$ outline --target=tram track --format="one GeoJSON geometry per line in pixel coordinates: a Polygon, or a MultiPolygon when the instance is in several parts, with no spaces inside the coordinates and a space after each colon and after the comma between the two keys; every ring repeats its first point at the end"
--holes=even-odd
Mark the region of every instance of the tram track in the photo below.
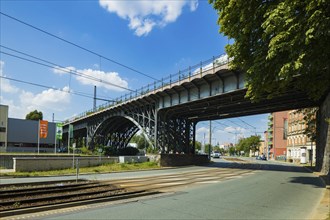
{"type": "Polygon", "coordinates": [[[15,215],[55,209],[90,204],[100,202],[123,200],[131,198],[137,198],[164,193],[172,192],[181,187],[186,187],[195,184],[201,184],[219,182],[234,178],[238,178],[244,175],[252,174],[254,170],[245,165],[245,169],[239,169],[239,165],[233,165],[233,167],[227,168],[210,168],[191,172],[187,171],[174,174],[169,174],[143,177],[101,181],[80,181],[76,183],[72,181],[63,181],[40,183],[36,185],[32,183],[28,184],[2,185],[0,192],[0,217],[12,216],[15,215]]]}

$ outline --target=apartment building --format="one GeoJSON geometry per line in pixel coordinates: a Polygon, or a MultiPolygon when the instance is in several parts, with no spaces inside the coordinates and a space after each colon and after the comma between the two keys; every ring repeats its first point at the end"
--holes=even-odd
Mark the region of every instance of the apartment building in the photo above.
{"type": "Polygon", "coordinates": [[[268,124],[267,139],[266,143],[268,144],[269,152],[269,158],[272,159],[276,159],[285,160],[287,151],[287,140],[288,118],[288,111],[283,111],[281,112],[275,112],[270,114],[268,118],[268,124]]]}
{"type": "Polygon", "coordinates": [[[288,126],[287,152],[287,159],[292,162],[299,163],[308,163],[311,159],[314,164],[315,162],[315,148],[316,150],[315,142],[312,142],[310,138],[304,133],[307,126],[306,122],[305,122],[303,113],[297,111],[297,110],[289,111],[288,126]]]}

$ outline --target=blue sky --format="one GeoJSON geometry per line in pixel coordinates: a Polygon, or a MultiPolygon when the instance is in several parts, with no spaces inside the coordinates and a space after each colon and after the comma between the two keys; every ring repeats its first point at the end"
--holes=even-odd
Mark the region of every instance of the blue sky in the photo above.
{"type": "MultiPolygon", "coordinates": [[[[224,48],[229,40],[218,32],[219,28],[217,24],[218,14],[207,1],[164,0],[128,1],[17,1],[2,0],[0,4],[1,15],[0,20],[1,31],[0,38],[1,50],[0,59],[1,65],[0,74],[5,77],[16,79],[63,90],[82,93],[92,96],[96,84],[98,97],[106,99],[113,99],[128,92],[124,88],[134,90],[153,82],[153,78],[159,79],[175,73],[199,62],[224,53],[224,48]],[[59,67],[64,67],[108,81],[122,87],[120,88],[74,76],[62,71],[59,67]],[[51,34],[80,46],[102,56],[93,54],[46,34],[16,20],[17,19],[51,34]],[[57,68],[36,64],[37,60],[31,56],[56,64],[57,68]],[[113,60],[131,68],[126,68],[101,57],[113,60]],[[35,61],[30,62],[21,58],[35,61]],[[130,69],[138,70],[141,74],[130,69]]],[[[9,117],[24,118],[27,113],[35,109],[42,111],[46,120],[52,120],[53,112],[56,120],[64,120],[92,108],[93,104],[93,99],[59,91],[52,89],[35,86],[1,78],[0,85],[0,100],[1,104],[9,105],[9,117]]],[[[234,142],[235,138],[232,133],[238,132],[238,136],[248,136],[254,133],[254,129],[238,119],[221,120],[226,126],[214,123],[213,142],[234,142]]],[[[266,129],[266,115],[259,115],[240,118],[257,128],[257,132],[261,132],[266,129]]],[[[203,140],[204,133],[208,134],[208,123],[199,123],[197,133],[197,140],[203,140]]],[[[97,101],[99,106],[104,101],[97,101]]]]}

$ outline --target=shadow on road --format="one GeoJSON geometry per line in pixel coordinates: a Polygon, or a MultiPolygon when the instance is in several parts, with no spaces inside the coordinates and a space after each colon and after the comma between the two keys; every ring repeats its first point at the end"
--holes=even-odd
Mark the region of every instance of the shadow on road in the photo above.
{"type": "Polygon", "coordinates": [[[291,165],[281,164],[270,164],[266,162],[264,163],[254,163],[253,161],[244,163],[228,162],[224,161],[220,161],[218,162],[214,162],[206,166],[210,167],[229,168],[249,169],[260,170],[278,171],[289,172],[294,172],[313,173],[307,169],[303,167],[291,165]]]}
{"type": "Polygon", "coordinates": [[[293,183],[297,183],[307,185],[311,185],[316,187],[317,188],[323,188],[325,187],[323,183],[321,182],[319,177],[303,177],[299,176],[301,177],[293,177],[291,181],[289,182],[293,183]]]}

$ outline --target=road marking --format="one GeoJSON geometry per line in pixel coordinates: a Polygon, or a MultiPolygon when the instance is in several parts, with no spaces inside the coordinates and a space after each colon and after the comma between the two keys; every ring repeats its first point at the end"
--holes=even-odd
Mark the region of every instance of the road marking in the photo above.
{"type": "Polygon", "coordinates": [[[215,181],[206,181],[198,182],[195,184],[212,184],[221,182],[222,181],[218,181],[214,180],[215,181]]]}

